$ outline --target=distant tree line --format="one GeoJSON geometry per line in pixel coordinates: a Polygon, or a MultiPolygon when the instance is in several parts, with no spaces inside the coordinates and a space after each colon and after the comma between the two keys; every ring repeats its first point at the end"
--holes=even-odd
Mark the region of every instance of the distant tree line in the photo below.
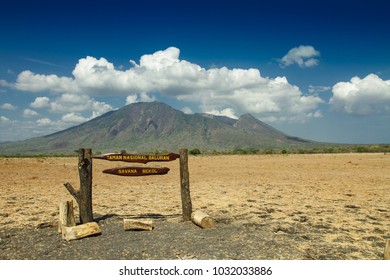
{"type": "Polygon", "coordinates": [[[215,150],[209,151],[202,151],[202,152],[198,149],[192,149],[189,153],[193,155],[198,155],[202,154],[209,155],[240,155],[263,154],[267,155],[276,154],[280,154],[284,155],[289,154],[318,154],[341,153],[390,153],[390,144],[377,144],[375,145],[341,145],[329,146],[301,149],[236,149],[228,151],[219,151],[215,150]]]}
{"type": "MultiPolygon", "coordinates": [[[[189,154],[194,156],[201,155],[250,155],[254,154],[265,155],[271,155],[304,154],[319,154],[342,153],[383,153],[385,154],[390,153],[390,144],[377,144],[373,145],[341,145],[317,147],[312,148],[300,149],[243,149],[239,148],[231,150],[223,151],[212,150],[202,151],[198,148],[193,148],[189,150],[189,154]]],[[[54,153],[50,154],[28,154],[0,155],[0,157],[32,157],[36,158],[49,157],[73,157],[78,155],[75,153],[59,153],[57,154],[54,153]]],[[[139,152],[129,152],[131,153],[154,154],[166,154],[174,151],[161,150],[155,149],[155,150],[139,152]]],[[[94,155],[99,155],[103,152],[97,151],[93,151],[94,155]]],[[[120,153],[127,153],[125,149],[121,149],[120,153]]],[[[117,153],[119,151],[112,151],[117,153]]]]}

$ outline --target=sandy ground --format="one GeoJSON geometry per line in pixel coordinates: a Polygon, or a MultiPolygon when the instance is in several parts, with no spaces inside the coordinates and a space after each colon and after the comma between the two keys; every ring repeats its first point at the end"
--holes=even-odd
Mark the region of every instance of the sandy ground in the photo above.
{"type": "MultiPolygon", "coordinates": [[[[390,238],[390,155],[378,154],[326,154],[322,155],[254,155],[190,156],[189,161],[191,195],[194,210],[200,209],[214,217],[221,226],[227,224],[241,230],[254,232],[258,229],[265,231],[275,237],[299,237],[299,241],[293,244],[301,254],[299,258],[334,258],[322,251],[331,248],[337,259],[382,259],[385,241],[390,238]]],[[[76,158],[0,158],[0,248],[7,232],[33,228],[42,223],[57,221],[58,205],[61,200],[73,198],[62,184],[69,182],[78,189],[79,183],[76,158]]],[[[167,222],[179,219],[181,212],[181,204],[179,178],[179,159],[173,162],[149,163],[145,166],[170,167],[169,174],[161,176],[126,177],[103,174],[102,169],[132,165],[145,165],[93,160],[93,211],[95,216],[153,216],[166,217],[167,222]]],[[[280,255],[276,258],[298,258],[280,255]]],[[[258,258],[255,254],[244,258],[258,258]]]]}

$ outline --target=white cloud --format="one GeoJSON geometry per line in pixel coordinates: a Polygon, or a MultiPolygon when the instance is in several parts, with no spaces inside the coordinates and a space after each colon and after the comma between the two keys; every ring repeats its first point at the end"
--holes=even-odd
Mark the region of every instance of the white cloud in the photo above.
{"type": "Polygon", "coordinates": [[[23,116],[26,117],[31,118],[29,117],[34,117],[39,115],[36,111],[29,109],[25,109],[23,112],[23,116]]]}
{"type": "Polygon", "coordinates": [[[182,107],[182,112],[184,112],[186,114],[193,114],[193,112],[191,108],[187,106],[183,108],[182,107]]]}
{"type": "Polygon", "coordinates": [[[239,119],[238,118],[235,113],[233,109],[231,108],[226,108],[220,111],[218,110],[213,109],[215,110],[207,111],[206,113],[218,116],[224,116],[235,119],[239,119]]]}
{"type": "Polygon", "coordinates": [[[289,66],[293,64],[297,64],[298,66],[303,68],[306,67],[312,67],[318,65],[319,61],[316,57],[320,56],[320,52],[316,50],[315,49],[314,47],[301,45],[301,46],[293,48],[282,58],[279,60],[280,64],[281,67],[285,67],[289,66]]]}
{"type": "Polygon", "coordinates": [[[6,123],[10,122],[10,119],[4,116],[0,116],[0,123],[6,123]]]}
{"type": "Polygon", "coordinates": [[[92,99],[90,103],[90,110],[92,110],[92,114],[90,118],[91,119],[99,116],[109,111],[114,110],[114,108],[110,105],[104,102],[102,102],[96,101],[92,99]]]}
{"type": "Polygon", "coordinates": [[[126,105],[139,102],[151,102],[156,101],[156,100],[155,96],[150,96],[146,93],[145,93],[138,94],[134,94],[127,96],[126,101],[126,105]]]}
{"type": "MultiPolygon", "coordinates": [[[[61,130],[65,129],[71,126],[71,124],[62,120],[53,120],[49,118],[45,117],[40,119],[36,120],[35,124],[39,127],[40,135],[45,135],[61,130]]],[[[70,121],[71,120],[71,116],[67,117],[64,119],[69,118],[70,121]]]]}
{"type": "Polygon", "coordinates": [[[136,94],[131,95],[127,96],[126,101],[126,105],[132,104],[138,102],[138,95],[136,94]]]}
{"type": "Polygon", "coordinates": [[[141,93],[140,96],[140,101],[143,102],[152,102],[156,100],[157,99],[153,96],[150,96],[146,93],[141,93]]]}
{"type": "Polygon", "coordinates": [[[81,116],[77,114],[73,113],[69,113],[65,115],[64,115],[61,120],[66,123],[70,123],[75,124],[86,122],[88,119],[81,116]]]}
{"type": "MultiPolygon", "coordinates": [[[[100,102],[95,100],[87,95],[79,94],[65,93],[53,101],[46,104],[47,99],[42,100],[42,105],[48,105],[49,111],[60,114],[67,113],[74,113],[79,112],[77,113],[85,112],[83,113],[91,112],[91,118],[94,118],[103,114],[111,110],[114,110],[112,106],[104,102],[100,102]]],[[[36,99],[34,103],[37,101],[36,99]]]]}
{"type": "Polygon", "coordinates": [[[10,83],[9,83],[5,80],[0,79],[0,86],[8,87],[11,86],[10,83]]]}
{"type": "MultiPolygon", "coordinates": [[[[13,85],[5,80],[0,79],[0,87],[3,87],[12,88],[13,85]]],[[[5,93],[8,92],[4,89],[0,88],[0,93],[5,93]]]]}
{"type": "Polygon", "coordinates": [[[308,91],[310,92],[308,93],[314,94],[318,94],[324,92],[329,91],[333,88],[332,87],[326,86],[317,86],[309,85],[308,91]]]}
{"type": "Polygon", "coordinates": [[[33,108],[37,108],[35,109],[42,108],[49,108],[50,106],[50,99],[47,97],[38,97],[29,105],[33,108]]]}
{"type": "Polygon", "coordinates": [[[77,92],[78,89],[73,79],[68,77],[59,77],[53,74],[51,75],[44,75],[36,74],[28,70],[22,72],[18,75],[17,80],[15,85],[16,89],[24,91],[35,92],[46,91],[46,90],[54,92],[65,92],[70,91],[77,92]]]}
{"type": "Polygon", "coordinates": [[[0,136],[0,142],[9,141],[22,140],[49,134],[69,127],[69,123],[66,127],[64,122],[58,121],[53,121],[48,118],[42,118],[36,121],[31,121],[30,119],[26,119],[21,121],[15,120],[10,120],[7,118],[4,119],[0,116],[0,127],[1,131],[0,136]]]}
{"type": "Polygon", "coordinates": [[[9,110],[13,111],[11,110],[16,110],[17,108],[17,107],[9,103],[3,103],[5,104],[1,105],[1,109],[9,110]]]}
{"type": "Polygon", "coordinates": [[[362,115],[383,114],[390,114],[390,80],[383,80],[375,74],[369,74],[364,78],[354,77],[348,82],[340,82],[334,85],[332,90],[333,94],[329,102],[332,108],[338,111],[343,111],[352,114],[362,115]]]}
{"type": "Polygon", "coordinates": [[[62,121],[66,123],[80,123],[99,116],[109,111],[114,110],[112,106],[104,102],[100,102],[95,100],[89,96],[81,94],[71,93],[65,93],[51,101],[48,97],[38,97],[29,105],[33,108],[38,109],[47,109],[50,113],[63,114],[62,121]],[[82,114],[90,114],[90,117],[88,118],[81,115],[82,114]]]}
{"type": "Polygon", "coordinates": [[[42,119],[38,119],[36,122],[38,126],[51,126],[55,124],[55,121],[50,120],[52,119],[46,118],[40,118],[42,119]]]}
{"type": "Polygon", "coordinates": [[[86,110],[91,107],[91,102],[93,102],[89,96],[85,95],[80,95],[72,93],[66,93],[64,94],[63,94],[58,98],[50,103],[50,110],[53,112],[59,113],[76,112],[81,112],[86,110]]]}
{"type": "MultiPolygon", "coordinates": [[[[19,74],[15,85],[17,89],[34,92],[49,91],[62,95],[50,102],[51,111],[66,113],[83,111],[91,108],[95,101],[89,96],[104,95],[120,95],[127,96],[126,104],[141,101],[152,101],[156,100],[155,94],[160,94],[176,99],[195,103],[205,112],[214,110],[221,112],[227,108],[231,110],[228,114],[254,113],[259,117],[272,117],[276,120],[303,120],[317,111],[318,106],[323,100],[317,96],[304,96],[299,88],[289,83],[285,77],[278,77],[274,78],[262,77],[258,69],[229,69],[225,67],[206,69],[196,64],[180,59],[180,50],[174,47],[141,56],[139,64],[131,60],[132,67],[126,70],[115,68],[113,64],[103,58],[98,59],[89,56],[79,60],[72,73],[74,77],[59,77],[55,75],[39,75],[26,70],[19,74]]],[[[304,66],[314,65],[316,60],[309,60],[320,54],[309,46],[302,46],[291,52],[289,57],[294,58],[304,66]]],[[[34,104],[40,103],[35,99],[34,104]]]]}

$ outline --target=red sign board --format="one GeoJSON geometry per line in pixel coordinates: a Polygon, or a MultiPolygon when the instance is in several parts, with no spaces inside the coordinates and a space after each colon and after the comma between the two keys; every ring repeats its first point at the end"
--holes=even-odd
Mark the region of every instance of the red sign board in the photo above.
{"type": "Polygon", "coordinates": [[[122,176],[139,176],[158,175],[162,175],[167,174],[170,169],[166,167],[161,168],[151,167],[117,167],[119,168],[115,168],[103,170],[103,173],[105,173],[122,176]]]}
{"type": "Polygon", "coordinates": [[[104,159],[102,160],[116,161],[133,162],[140,163],[154,162],[167,161],[171,161],[175,160],[181,156],[178,154],[172,153],[160,155],[151,155],[131,154],[130,154],[108,153],[110,154],[106,154],[95,156],[92,157],[96,159],[104,159]]]}

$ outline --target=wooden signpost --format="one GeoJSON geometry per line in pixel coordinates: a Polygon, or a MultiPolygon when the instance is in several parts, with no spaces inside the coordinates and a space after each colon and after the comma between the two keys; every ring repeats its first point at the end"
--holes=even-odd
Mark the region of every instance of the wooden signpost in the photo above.
{"type": "MultiPolygon", "coordinates": [[[[91,158],[112,161],[117,161],[137,163],[160,162],[173,161],[179,158],[180,160],[180,180],[182,204],[183,220],[186,221],[191,221],[192,205],[190,196],[188,162],[188,149],[180,149],[179,154],[172,153],[157,155],[130,154],[122,153],[111,153],[94,156],[91,158]]],[[[103,173],[122,176],[138,176],[159,175],[163,175],[168,173],[170,169],[166,167],[159,168],[157,167],[138,167],[129,166],[125,167],[120,167],[103,170],[103,173]]]]}
{"type": "MultiPolygon", "coordinates": [[[[97,223],[93,221],[92,202],[92,158],[113,161],[119,161],[140,163],[173,161],[179,158],[180,162],[180,182],[182,206],[182,213],[183,221],[192,221],[203,228],[215,227],[215,221],[207,215],[201,212],[192,213],[192,204],[190,196],[188,161],[188,149],[180,149],[179,154],[172,153],[160,155],[151,155],[116,153],[111,153],[92,157],[92,153],[91,149],[80,149],[78,165],[80,181],[80,187],[77,191],[70,183],[63,184],[66,188],[75,199],[79,206],[81,225],[75,225],[72,201],[65,201],[60,204],[60,212],[58,232],[62,233],[64,239],[69,241],[101,233],[101,231],[97,223]]],[[[104,173],[122,176],[135,176],[164,175],[168,173],[170,169],[166,167],[150,167],[128,166],[126,167],[119,167],[103,170],[104,173]]],[[[126,219],[124,219],[124,230],[152,230],[154,225],[149,221],[143,222],[126,219]]]]}

